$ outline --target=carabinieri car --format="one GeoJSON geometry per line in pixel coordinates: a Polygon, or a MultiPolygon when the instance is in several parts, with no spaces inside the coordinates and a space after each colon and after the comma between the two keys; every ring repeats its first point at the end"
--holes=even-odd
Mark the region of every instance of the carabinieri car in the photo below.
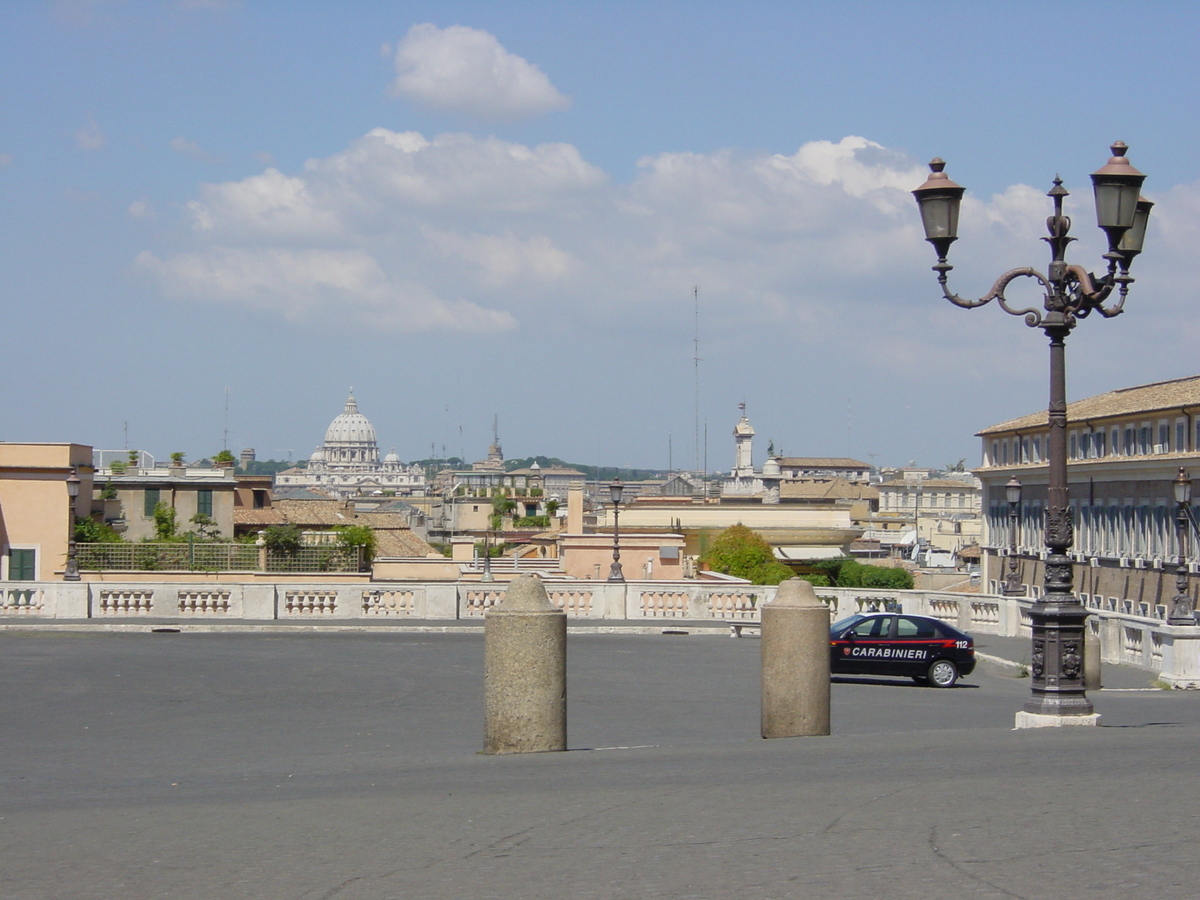
{"type": "Polygon", "coordinates": [[[896,613],[856,614],[831,625],[831,673],[843,674],[910,676],[916,682],[943,688],[954,686],[960,675],[969,675],[975,667],[974,640],[969,636],[939,620],[928,617],[896,613]]]}

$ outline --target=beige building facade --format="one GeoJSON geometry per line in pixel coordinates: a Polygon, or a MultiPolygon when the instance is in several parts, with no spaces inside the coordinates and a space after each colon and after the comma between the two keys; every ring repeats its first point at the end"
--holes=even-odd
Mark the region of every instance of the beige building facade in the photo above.
{"type": "MultiPolygon", "coordinates": [[[[1067,415],[1069,504],[1074,526],[1074,586],[1087,607],[1164,618],[1175,590],[1175,561],[1178,551],[1172,483],[1181,468],[1194,477],[1200,476],[1200,380],[1200,376],[1121,389],[1068,404],[1067,415]]],[[[1047,472],[1046,451],[1047,414],[1042,411],[981,430],[983,465],[975,471],[983,483],[986,518],[983,561],[984,589],[998,591],[1006,575],[1009,550],[1014,547],[1023,590],[1032,598],[1041,595],[1047,472]],[[1022,485],[1016,531],[1011,531],[1004,485],[1013,477],[1022,485]]],[[[1187,564],[1193,574],[1199,569],[1198,536],[1193,526],[1188,539],[1187,564]]],[[[1192,577],[1188,592],[1195,598],[1199,579],[1192,577]]],[[[1193,496],[1193,523],[1195,518],[1198,489],[1193,496]]]]}
{"type": "Polygon", "coordinates": [[[71,443],[4,443],[0,446],[0,581],[49,581],[61,578],[66,561],[68,545],[76,516],[84,517],[90,513],[92,489],[92,447],[71,443]],[[79,479],[78,496],[72,501],[69,495],[67,480],[73,475],[79,479]]]}
{"type": "Polygon", "coordinates": [[[201,467],[171,466],[150,468],[129,468],[120,472],[104,469],[98,470],[95,477],[97,506],[102,508],[104,519],[128,541],[135,542],[154,539],[156,535],[154,511],[160,503],[175,511],[177,532],[182,533],[196,530],[198,526],[193,520],[197,515],[212,520],[218,536],[231,540],[234,535],[234,510],[237,503],[238,484],[232,467],[201,467]]]}

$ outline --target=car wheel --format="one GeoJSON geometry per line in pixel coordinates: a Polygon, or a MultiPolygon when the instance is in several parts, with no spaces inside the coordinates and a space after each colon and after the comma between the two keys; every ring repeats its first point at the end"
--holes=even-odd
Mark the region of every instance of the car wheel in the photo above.
{"type": "Polygon", "coordinates": [[[958,678],[958,670],[954,662],[942,658],[932,663],[928,671],[928,680],[931,686],[942,688],[948,688],[954,685],[958,678]]]}

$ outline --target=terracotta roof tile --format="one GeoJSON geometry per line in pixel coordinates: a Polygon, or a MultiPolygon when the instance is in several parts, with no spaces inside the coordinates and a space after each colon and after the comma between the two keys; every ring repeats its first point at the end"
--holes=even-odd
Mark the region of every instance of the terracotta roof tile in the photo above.
{"type": "MultiPolygon", "coordinates": [[[[1124,388],[1069,403],[1067,413],[1068,421],[1074,422],[1086,419],[1097,419],[1178,409],[1182,407],[1200,407],[1200,375],[1186,378],[1124,388]]],[[[1047,428],[1047,412],[1044,410],[994,425],[977,432],[976,437],[1022,429],[1047,428]]]]}

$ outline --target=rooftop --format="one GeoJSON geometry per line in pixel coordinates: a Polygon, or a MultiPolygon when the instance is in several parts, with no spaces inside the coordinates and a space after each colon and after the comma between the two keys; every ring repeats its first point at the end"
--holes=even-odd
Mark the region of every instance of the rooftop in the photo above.
{"type": "MultiPolygon", "coordinates": [[[[1200,375],[1185,378],[1124,388],[1073,402],[1068,404],[1067,417],[1070,422],[1118,417],[1143,413],[1150,413],[1196,407],[1200,409],[1200,375]]],[[[1047,411],[1041,411],[994,425],[977,432],[976,437],[1019,430],[1047,427],[1047,411]]]]}

